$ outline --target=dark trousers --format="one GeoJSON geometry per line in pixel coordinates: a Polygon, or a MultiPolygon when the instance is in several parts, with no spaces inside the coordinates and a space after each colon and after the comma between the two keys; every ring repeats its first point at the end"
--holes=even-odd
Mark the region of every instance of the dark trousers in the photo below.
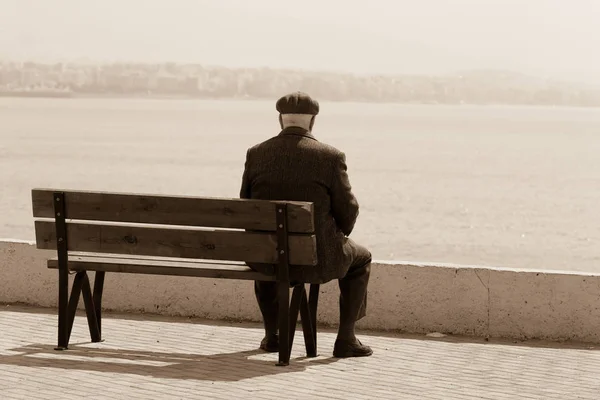
{"type": "MultiPolygon", "coordinates": [[[[340,296],[339,300],[340,314],[340,325],[345,326],[361,319],[366,315],[367,299],[367,290],[370,273],[371,261],[371,254],[365,247],[354,244],[352,253],[352,262],[345,276],[339,280],[340,296]]],[[[255,293],[267,330],[275,333],[277,329],[278,310],[277,287],[277,282],[255,281],[255,293]]]]}

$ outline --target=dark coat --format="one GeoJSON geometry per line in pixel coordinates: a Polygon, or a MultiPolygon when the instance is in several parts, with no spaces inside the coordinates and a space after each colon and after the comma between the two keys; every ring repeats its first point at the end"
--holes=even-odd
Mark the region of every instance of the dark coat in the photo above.
{"type": "MultiPolygon", "coordinates": [[[[359,212],[359,205],[352,192],[347,173],[345,154],[333,147],[318,141],[305,129],[290,126],[276,136],[251,148],[247,152],[240,197],[253,199],[276,200],[305,201],[314,203],[318,265],[314,267],[291,267],[290,272],[290,280],[312,283],[323,283],[343,277],[352,263],[354,242],[346,237],[352,232],[359,212]]],[[[273,271],[273,265],[257,264],[250,264],[253,269],[269,273],[273,271]]]]}

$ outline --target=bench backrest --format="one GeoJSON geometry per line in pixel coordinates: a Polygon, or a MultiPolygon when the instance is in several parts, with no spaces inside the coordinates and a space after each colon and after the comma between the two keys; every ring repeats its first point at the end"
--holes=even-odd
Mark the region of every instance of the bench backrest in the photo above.
{"type": "Polygon", "coordinates": [[[313,203],[305,202],[192,197],[77,191],[69,191],[50,189],[32,189],[33,217],[38,218],[35,222],[37,248],[51,250],[65,244],[67,251],[215,260],[241,261],[276,264],[281,261],[282,238],[286,238],[288,261],[291,265],[316,265],[317,259],[313,203]]]}

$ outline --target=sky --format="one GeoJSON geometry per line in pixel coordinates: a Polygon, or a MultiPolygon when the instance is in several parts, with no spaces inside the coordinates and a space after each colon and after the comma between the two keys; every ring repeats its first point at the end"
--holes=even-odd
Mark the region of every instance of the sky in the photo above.
{"type": "Polygon", "coordinates": [[[261,0],[0,0],[0,59],[51,61],[88,59],[94,61],[189,62],[232,67],[265,67],[341,71],[360,74],[441,74],[474,69],[503,69],[546,77],[600,83],[600,0],[307,0],[301,1],[261,0]]]}

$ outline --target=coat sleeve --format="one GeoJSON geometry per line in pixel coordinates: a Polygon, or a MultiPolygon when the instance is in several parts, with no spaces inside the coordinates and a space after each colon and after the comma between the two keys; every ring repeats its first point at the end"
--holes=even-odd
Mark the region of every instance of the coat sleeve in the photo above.
{"type": "Polygon", "coordinates": [[[356,198],[352,192],[351,184],[350,184],[347,172],[346,158],[344,152],[338,155],[335,163],[331,188],[331,197],[332,213],[337,224],[340,229],[346,236],[350,235],[353,229],[359,213],[359,205],[356,198]]]}
{"type": "Polygon", "coordinates": [[[250,199],[251,197],[251,186],[249,178],[249,162],[250,150],[248,150],[246,154],[246,158],[242,180],[240,192],[240,198],[245,199],[250,199]]]}

